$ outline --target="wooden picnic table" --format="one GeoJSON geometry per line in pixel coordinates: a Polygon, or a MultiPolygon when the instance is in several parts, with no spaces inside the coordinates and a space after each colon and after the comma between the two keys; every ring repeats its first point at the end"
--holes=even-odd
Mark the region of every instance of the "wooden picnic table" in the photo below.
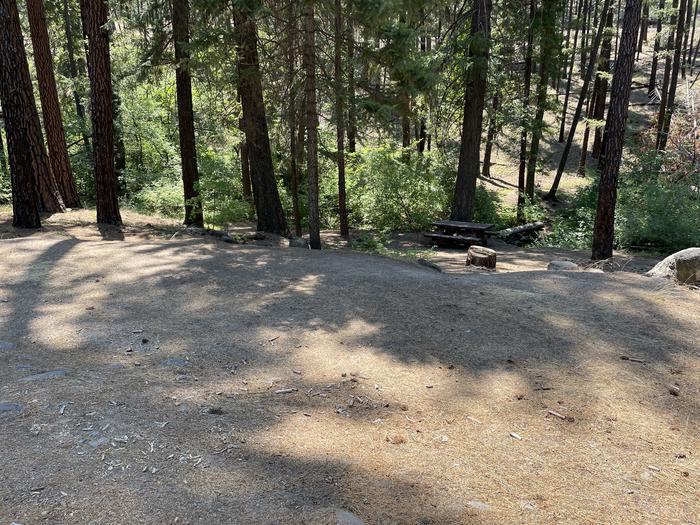
{"type": "Polygon", "coordinates": [[[492,224],[466,222],[447,220],[435,221],[431,224],[438,230],[424,235],[433,239],[439,244],[453,244],[466,245],[481,244],[483,247],[487,245],[487,232],[495,226],[492,224]]]}

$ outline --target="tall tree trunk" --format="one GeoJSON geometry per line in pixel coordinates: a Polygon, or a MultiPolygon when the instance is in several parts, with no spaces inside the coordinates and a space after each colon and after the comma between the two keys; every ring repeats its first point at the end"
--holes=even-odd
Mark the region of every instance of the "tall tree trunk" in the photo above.
{"type": "Polygon", "coordinates": [[[523,214],[526,194],[525,193],[527,162],[527,147],[528,113],[530,104],[534,38],[534,25],[536,10],[536,0],[530,0],[529,20],[528,31],[528,39],[525,53],[524,68],[523,120],[521,124],[520,152],[519,157],[518,191],[517,212],[517,218],[520,223],[524,218],[523,214]]]}
{"type": "Polygon", "coordinates": [[[347,43],[347,68],[346,66],[348,81],[347,89],[348,101],[348,115],[347,138],[348,139],[347,150],[350,153],[356,153],[357,119],[355,84],[355,42],[354,27],[352,19],[352,12],[353,0],[348,0],[348,11],[346,19],[347,43]]]}
{"type": "Polygon", "coordinates": [[[111,74],[111,63],[109,46],[108,9],[106,0],[81,0],[80,5],[84,33],[87,37],[88,49],[87,59],[91,90],[91,105],[93,136],[93,152],[96,193],[97,223],[121,225],[117,193],[117,180],[114,159],[113,92],[111,74]]]}
{"type": "MultiPolygon", "coordinates": [[[[601,56],[600,63],[594,86],[594,102],[592,110],[592,115],[593,119],[599,122],[604,121],[609,81],[610,63],[612,52],[612,36],[609,31],[613,26],[613,13],[611,9],[608,15],[607,27],[608,29],[604,38],[601,50],[601,56]]],[[[592,157],[596,159],[600,157],[602,147],[603,129],[601,125],[596,125],[592,150],[592,157]]]]}
{"type": "Polygon", "coordinates": [[[301,237],[302,233],[301,216],[299,197],[300,173],[299,174],[297,135],[297,99],[296,70],[297,64],[296,57],[298,53],[297,30],[297,14],[296,10],[297,2],[289,2],[287,17],[286,54],[287,68],[286,72],[287,87],[289,94],[287,113],[288,134],[290,142],[289,161],[290,181],[295,233],[296,237],[301,237]]]}
{"type": "Polygon", "coordinates": [[[689,41],[691,30],[691,19],[693,15],[694,11],[694,4],[693,0],[688,0],[687,5],[687,10],[685,16],[684,39],[683,44],[682,57],[682,61],[681,70],[682,78],[686,79],[686,66],[688,57],[689,41]]]}
{"type": "MultiPolygon", "coordinates": [[[[245,138],[241,142],[239,151],[241,168],[242,186],[242,190],[244,198],[247,202],[253,204],[253,194],[250,170],[250,165],[247,142],[245,138]]],[[[239,124],[240,129],[244,130],[242,119],[240,119],[239,124]]]]}
{"type": "Polygon", "coordinates": [[[238,59],[238,79],[243,113],[244,129],[246,136],[251,175],[257,218],[257,230],[285,235],[289,233],[275,178],[265,110],[257,46],[257,29],[251,15],[245,7],[233,9],[233,18],[239,46],[238,59]]]}
{"type": "Polygon", "coordinates": [[[611,0],[604,0],[603,11],[591,50],[589,59],[577,105],[565,147],[563,151],[555,178],[546,198],[550,200],[555,200],[561,178],[565,169],[569,154],[574,140],[578,122],[581,116],[584,104],[587,97],[589,88],[597,62],[598,56],[598,52],[605,30],[605,22],[607,13],[610,6],[611,0]]]}
{"type": "Polygon", "coordinates": [[[69,0],[63,0],[63,10],[64,26],[66,37],[66,49],[68,60],[68,71],[73,84],[72,88],[75,107],[79,122],[84,147],[86,155],[90,153],[90,141],[87,131],[85,109],[82,100],[83,96],[78,87],[78,77],[79,77],[77,64],[75,58],[73,24],[73,20],[69,5],[69,0]]]}
{"type": "Polygon", "coordinates": [[[9,160],[11,175],[13,210],[13,225],[22,228],[40,228],[38,185],[37,177],[43,172],[50,171],[49,162],[46,154],[43,150],[38,113],[36,108],[17,7],[16,0],[0,0],[0,96],[7,135],[9,160]]]}
{"type": "Polygon", "coordinates": [[[577,46],[579,30],[581,23],[583,0],[579,4],[574,33],[573,45],[568,67],[567,81],[565,91],[565,95],[562,112],[558,142],[563,143],[564,139],[567,113],[572,84],[574,65],[576,60],[577,46]]]}
{"type": "Polygon", "coordinates": [[[490,21],[492,5],[491,0],[481,0],[475,3],[472,14],[470,43],[468,52],[472,62],[465,79],[464,109],[459,163],[452,207],[451,219],[458,221],[471,221],[474,216],[476,184],[480,169],[480,149],[484,107],[486,94],[490,45],[490,21]]]}
{"type": "Polygon", "coordinates": [[[204,226],[202,203],[198,187],[199,183],[192,93],[192,85],[189,67],[190,56],[189,45],[190,33],[189,29],[190,19],[190,11],[189,0],[172,0],[172,22],[176,69],[176,84],[178,115],[180,152],[185,205],[184,225],[204,226]]]}
{"type": "Polygon", "coordinates": [[[586,120],[584,134],[582,140],[581,150],[579,160],[578,175],[582,177],[586,175],[586,171],[588,156],[588,148],[590,136],[590,125],[588,121],[592,118],[592,112],[595,101],[593,100],[595,97],[595,90],[589,97],[587,105],[586,116],[586,120]]]}
{"type": "Polygon", "coordinates": [[[534,199],[535,176],[539,151],[539,145],[544,127],[544,116],[547,98],[547,84],[558,45],[556,41],[556,12],[559,3],[555,0],[544,0],[541,8],[542,24],[540,39],[540,55],[539,78],[537,93],[537,110],[535,118],[528,160],[526,184],[526,194],[530,199],[534,199]]]}
{"type": "Polygon", "coordinates": [[[335,0],[335,31],[334,54],[334,73],[336,104],[335,110],[336,122],[338,185],[338,192],[340,232],[343,237],[349,238],[349,229],[346,198],[345,159],[345,96],[342,61],[342,48],[344,32],[341,0],[335,0]]]}
{"type": "MultiPolygon", "coordinates": [[[[4,126],[0,125],[0,171],[3,175],[7,174],[9,175],[7,160],[5,149],[3,141],[3,135],[2,131],[4,126]]],[[[1,108],[0,113],[2,113],[1,108]]]]}
{"type": "Polygon", "coordinates": [[[490,178],[491,174],[490,173],[493,146],[497,132],[497,122],[498,120],[497,115],[500,105],[500,101],[498,93],[495,93],[492,98],[492,113],[489,119],[489,124],[486,141],[484,149],[484,157],[482,169],[482,176],[485,178],[490,178]]]}
{"type": "Polygon", "coordinates": [[[318,164],[318,123],[316,86],[315,25],[314,0],[304,0],[304,20],[305,34],[303,55],[304,69],[306,74],[305,89],[305,97],[307,128],[307,156],[308,212],[310,247],[314,249],[321,249],[320,228],[318,164]]]}
{"type": "Polygon", "coordinates": [[[623,149],[634,62],[635,44],[643,0],[628,0],[626,5],[618,55],[612,85],[610,106],[604,134],[604,148],[605,154],[601,157],[598,169],[600,176],[596,217],[593,235],[592,258],[596,260],[609,259],[613,254],[615,210],[617,194],[618,177],[623,149]]]}
{"type": "Polygon", "coordinates": [[[647,41],[648,30],[649,14],[649,3],[648,1],[643,4],[642,17],[640,26],[639,35],[637,41],[637,61],[640,55],[643,48],[643,44],[647,41]]]}
{"type": "Polygon", "coordinates": [[[43,120],[52,172],[65,205],[71,208],[80,208],[80,202],[73,178],[68,152],[55,78],[53,60],[50,45],[43,0],[27,0],[27,9],[41,104],[43,120]]]}
{"type": "Polygon", "coordinates": [[[700,5],[700,1],[696,0],[692,20],[692,27],[690,39],[690,44],[688,52],[688,62],[692,70],[695,64],[695,56],[694,51],[695,47],[695,38],[696,26],[698,15],[698,9],[700,5]]]}
{"type": "Polygon", "coordinates": [[[662,99],[659,114],[657,141],[657,151],[665,151],[669,133],[673,113],[675,109],[675,99],[682,56],[683,36],[685,24],[686,0],[680,0],[675,33],[675,38],[672,70],[670,81],[665,92],[666,97],[662,99]]]}
{"type": "Polygon", "coordinates": [[[673,0],[673,12],[670,23],[671,31],[665,48],[666,54],[664,62],[664,72],[657,123],[657,127],[656,148],[659,149],[659,144],[668,103],[669,89],[671,78],[671,74],[673,62],[672,52],[674,44],[676,25],[677,0],[673,0]]]}
{"type": "Polygon", "coordinates": [[[659,12],[657,15],[656,30],[653,53],[648,90],[648,94],[650,97],[655,94],[658,68],[659,55],[661,48],[661,34],[663,27],[663,21],[662,12],[665,6],[665,0],[660,0],[658,8],[659,12]]]}

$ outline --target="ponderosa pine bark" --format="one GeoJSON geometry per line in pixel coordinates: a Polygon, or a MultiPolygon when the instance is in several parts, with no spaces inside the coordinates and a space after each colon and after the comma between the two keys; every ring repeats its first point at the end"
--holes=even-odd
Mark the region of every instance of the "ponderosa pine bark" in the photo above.
{"type": "Polygon", "coordinates": [[[111,75],[111,64],[109,44],[108,15],[108,6],[106,0],[81,0],[80,5],[83,31],[87,39],[87,60],[91,91],[91,106],[93,137],[93,156],[96,192],[97,223],[118,225],[122,222],[119,209],[117,193],[117,178],[115,168],[113,113],[113,91],[111,75]]]}
{"type": "Polygon", "coordinates": [[[40,228],[38,184],[37,178],[41,171],[50,171],[48,159],[43,151],[38,113],[36,108],[17,7],[16,0],[0,0],[0,98],[7,135],[9,164],[10,164],[13,210],[13,225],[22,228],[40,228]]]}
{"type": "Polygon", "coordinates": [[[487,80],[490,46],[490,21],[492,5],[491,0],[481,0],[476,2],[472,12],[471,33],[468,52],[472,63],[465,77],[464,108],[459,162],[452,206],[451,219],[458,221],[472,221],[474,214],[477,178],[480,172],[480,150],[484,108],[487,89],[487,80]]]}
{"type": "Polygon", "coordinates": [[[636,37],[640,21],[643,0],[628,0],[625,8],[617,60],[612,84],[610,105],[604,135],[604,153],[601,157],[598,168],[600,175],[596,216],[593,237],[592,256],[593,260],[604,260],[613,256],[615,210],[617,195],[618,178],[624,143],[634,61],[636,37]]]}
{"type": "MultiPolygon", "coordinates": [[[[0,171],[4,174],[9,174],[6,154],[3,139],[3,127],[4,126],[0,125],[0,171]]],[[[2,114],[1,106],[0,108],[0,114],[2,114]]]]}
{"type": "Polygon", "coordinates": [[[192,94],[192,84],[189,66],[190,58],[189,44],[190,38],[190,9],[189,0],[172,0],[172,24],[175,53],[176,73],[176,86],[179,132],[179,139],[185,208],[184,224],[203,227],[204,223],[203,214],[203,208],[199,191],[199,180],[192,94]]]}
{"type": "Polygon", "coordinates": [[[304,22],[305,34],[303,54],[304,70],[306,74],[305,87],[306,120],[307,134],[307,167],[308,201],[309,244],[312,249],[321,249],[319,201],[318,156],[318,125],[316,79],[316,64],[315,27],[314,0],[304,0],[304,22]]]}
{"type": "Polygon", "coordinates": [[[338,208],[340,228],[340,232],[343,237],[349,238],[349,229],[346,198],[345,153],[345,94],[343,77],[342,48],[344,32],[341,0],[335,0],[335,21],[334,65],[335,103],[337,158],[338,182],[338,208]]]}
{"type": "Polygon", "coordinates": [[[257,230],[284,235],[288,234],[287,223],[281,203],[275,177],[267,123],[257,45],[257,30],[251,12],[242,5],[233,9],[233,17],[238,46],[238,82],[243,112],[243,121],[247,144],[249,162],[257,219],[257,230]]]}
{"type": "Polygon", "coordinates": [[[64,203],[68,207],[78,209],[81,205],[74,181],[70,163],[55,77],[53,60],[50,45],[43,0],[27,0],[27,10],[41,104],[43,120],[48,148],[49,158],[53,175],[64,203]]]}

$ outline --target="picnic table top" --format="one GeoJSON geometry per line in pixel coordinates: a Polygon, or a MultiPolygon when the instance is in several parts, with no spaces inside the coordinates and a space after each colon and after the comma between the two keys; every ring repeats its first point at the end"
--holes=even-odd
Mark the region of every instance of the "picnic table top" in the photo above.
{"type": "Polygon", "coordinates": [[[475,223],[447,220],[443,220],[439,221],[434,221],[431,225],[438,227],[449,229],[467,231],[485,231],[490,229],[494,227],[494,224],[475,223]]]}

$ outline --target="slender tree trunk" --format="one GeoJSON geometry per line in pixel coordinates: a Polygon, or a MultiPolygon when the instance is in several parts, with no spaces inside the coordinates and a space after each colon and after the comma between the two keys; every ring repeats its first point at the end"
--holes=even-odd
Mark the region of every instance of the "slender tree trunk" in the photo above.
{"type": "Polygon", "coordinates": [[[596,218],[593,236],[592,259],[597,260],[609,259],[613,254],[615,209],[617,194],[618,177],[623,149],[634,62],[635,44],[643,0],[628,0],[625,9],[621,39],[612,85],[610,106],[604,134],[604,154],[601,158],[598,169],[600,177],[596,218]]]}
{"type": "Polygon", "coordinates": [[[346,197],[345,164],[345,146],[344,142],[345,134],[345,96],[342,61],[342,48],[344,32],[341,0],[335,0],[335,28],[334,65],[336,106],[335,110],[336,118],[338,185],[339,212],[340,232],[343,237],[349,238],[349,230],[346,197]]]}
{"type": "MultiPolygon", "coordinates": [[[[4,126],[0,125],[0,171],[3,175],[7,174],[9,175],[7,160],[5,149],[3,141],[3,135],[2,131],[4,126]]],[[[0,111],[1,114],[1,108],[0,111]]]]}
{"type": "Polygon", "coordinates": [[[525,194],[527,162],[527,133],[529,120],[528,115],[530,103],[534,37],[534,24],[536,12],[536,0],[530,0],[528,39],[525,55],[524,66],[523,116],[520,144],[518,186],[517,217],[519,222],[524,219],[523,215],[526,193],[525,194]]]}
{"type": "MultiPolygon", "coordinates": [[[[613,13],[611,8],[608,15],[607,30],[602,45],[599,72],[596,76],[594,87],[594,102],[592,112],[593,119],[599,122],[604,120],[609,82],[608,78],[610,70],[610,63],[612,51],[612,36],[609,31],[613,26],[613,13]]],[[[602,147],[603,131],[602,126],[598,124],[595,129],[594,140],[592,151],[592,157],[596,159],[600,157],[602,147]]]]}
{"type": "Polygon", "coordinates": [[[80,202],[75,185],[70,164],[55,78],[43,0],[27,0],[27,9],[39,89],[43,120],[45,129],[52,172],[65,205],[71,208],[80,208],[80,202]]]}
{"type": "Polygon", "coordinates": [[[692,23],[692,27],[690,39],[690,44],[688,54],[688,62],[690,65],[691,69],[695,66],[695,56],[694,52],[695,46],[695,38],[696,26],[698,15],[698,8],[700,5],[700,1],[696,0],[695,4],[695,8],[693,14],[692,23]]]}
{"type": "Polygon", "coordinates": [[[97,222],[101,224],[121,224],[117,193],[117,180],[114,159],[113,92],[111,76],[111,63],[109,46],[108,15],[108,8],[106,0],[81,0],[81,14],[84,34],[87,36],[88,50],[87,58],[91,89],[91,107],[93,131],[93,151],[96,194],[97,222]]]}
{"type": "Polygon", "coordinates": [[[295,233],[297,237],[302,237],[301,215],[299,197],[299,183],[300,179],[297,148],[297,106],[296,63],[297,49],[297,14],[296,10],[297,2],[289,2],[287,17],[286,59],[287,63],[287,87],[289,94],[287,113],[287,121],[290,144],[289,159],[290,181],[295,233]]]}
{"type": "MultiPolygon", "coordinates": [[[[579,176],[585,176],[586,172],[588,152],[588,147],[590,136],[590,124],[586,122],[582,143],[579,161],[578,172],[579,176]]],[[[589,120],[592,118],[592,111],[595,101],[591,99],[595,98],[595,90],[588,99],[586,114],[586,119],[589,120]]]]}
{"type": "Polygon", "coordinates": [[[348,139],[347,150],[350,153],[356,153],[357,121],[356,99],[355,88],[355,42],[354,27],[352,19],[352,12],[353,0],[348,0],[348,15],[346,18],[347,44],[347,68],[346,66],[348,81],[347,89],[348,101],[348,115],[347,138],[348,139]]]}
{"type": "Polygon", "coordinates": [[[665,151],[670,130],[671,121],[675,107],[675,99],[682,56],[683,36],[685,24],[686,0],[680,0],[675,33],[674,51],[672,69],[670,81],[667,83],[668,88],[665,92],[666,97],[662,99],[659,115],[657,143],[657,151],[665,151]]]}
{"type": "MultiPolygon", "coordinates": [[[[254,202],[250,170],[250,164],[248,152],[248,146],[245,138],[241,142],[239,151],[241,167],[242,189],[244,199],[251,204],[254,202]]],[[[242,118],[239,122],[240,129],[244,129],[242,118]]]]}
{"type": "Polygon", "coordinates": [[[189,67],[190,56],[189,45],[190,33],[189,29],[190,19],[190,11],[189,0],[172,0],[172,22],[176,69],[176,84],[180,150],[183,186],[184,190],[185,211],[184,224],[203,227],[204,223],[201,199],[198,186],[199,180],[192,94],[192,85],[189,67]]]}
{"type": "Polygon", "coordinates": [[[675,37],[675,28],[677,19],[676,14],[677,5],[677,0],[673,0],[672,6],[674,11],[670,21],[671,31],[665,48],[666,54],[664,68],[664,72],[657,123],[657,127],[656,148],[659,149],[659,144],[668,101],[669,89],[671,78],[671,72],[673,63],[672,54],[675,37]]]}
{"type": "Polygon", "coordinates": [[[316,84],[315,27],[314,0],[304,0],[304,19],[305,35],[303,55],[304,69],[306,74],[305,91],[305,97],[307,128],[308,212],[310,245],[311,249],[321,249],[320,228],[318,164],[318,124],[316,84]]]}
{"type": "Polygon", "coordinates": [[[459,163],[452,207],[451,219],[458,221],[472,221],[474,214],[477,177],[480,171],[480,149],[484,107],[487,88],[487,81],[490,41],[490,21],[492,5],[491,0],[481,0],[475,3],[472,15],[469,54],[473,64],[468,71],[465,82],[464,109],[459,163]]]}
{"type": "Polygon", "coordinates": [[[11,176],[13,211],[13,225],[22,228],[37,228],[41,227],[39,213],[39,198],[37,190],[37,178],[41,171],[50,171],[47,155],[43,151],[38,113],[35,104],[16,0],[0,0],[0,96],[7,135],[9,160],[11,176]]]}
{"type": "Polygon", "coordinates": [[[660,0],[658,8],[660,13],[657,16],[655,41],[651,66],[650,77],[648,89],[648,94],[650,97],[655,94],[658,68],[659,55],[661,48],[661,34],[663,27],[663,18],[661,13],[665,6],[665,0],[660,0]]]}
{"type": "Polygon", "coordinates": [[[604,0],[603,11],[591,50],[589,60],[574,116],[565,147],[563,151],[555,178],[546,198],[550,200],[555,200],[559,184],[563,175],[575,135],[579,119],[580,119],[589,88],[597,62],[598,56],[598,52],[605,30],[605,21],[607,17],[607,13],[610,6],[611,0],[604,0]]]}
{"type": "Polygon", "coordinates": [[[642,13],[642,18],[640,26],[639,35],[637,42],[637,61],[639,58],[643,48],[643,44],[647,41],[648,35],[649,9],[649,3],[648,1],[644,3],[642,13]]]}
{"type": "Polygon", "coordinates": [[[484,157],[482,169],[482,176],[485,178],[490,178],[491,174],[490,173],[493,146],[497,131],[497,115],[500,105],[500,101],[498,93],[495,93],[492,98],[492,113],[489,120],[489,124],[486,141],[484,149],[484,157]]]}
{"type": "Polygon", "coordinates": [[[233,18],[239,46],[238,59],[238,74],[239,90],[243,111],[244,130],[246,135],[249,161],[257,218],[257,230],[285,235],[289,232],[279,196],[273,165],[267,124],[257,46],[257,32],[255,23],[246,8],[233,9],[233,18]]]}
{"type": "Polygon", "coordinates": [[[77,64],[75,58],[73,24],[73,20],[69,5],[69,0],[63,0],[63,9],[64,25],[66,37],[66,49],[68,60],[68,69],[70,77],[73,82],[73,96],[80,127],[85,153],[89,155],[90,149],[90,140],[85,128],[87,128],[85,110],[82,100],[83,96],[78,87],[78,77],[79,77],[77,64]]]}
{"type": "Polygon", "coordinates": [[[684,39],[683,43],[682,56],[682,61],[681,70],[682,78],[686,79],[686,67],[688,56],[689,41],[691,30],[691,19],[693,15],[694,11],[694,5],[693,0],[687,0],[687,10],[685,16],[684,39]]]}
{"type": "Polygon", "coordinates": [[[556,41],[556,27],[555,20],[558,4],[557,0],[544,0],[541,8],[542,16],[542,26],[541,30],[539,80],[537,92],[537,108],[528,158],[526,185],[526,194],[530,200],[534,199],[535,178],[540,142],[544,127],[544,118],[547,96],[547,84],[558,45],[556,41]]]}
{"type": "Polygon", "coordinates": [[[569,59],[569,64],[565,91],[565,95],[562,112],[559,135],[559,142],[563,144],[564,140],[566,122],[566,118],[568,111],[568,107],[571,89],[572,85],[574,65],[576,60],[577,45],[579,30],[581,23],[583,0],[579,4],[576,22],[576,26],[574,32],[573,46],[571,51],[571,55],[569,59]]]}

